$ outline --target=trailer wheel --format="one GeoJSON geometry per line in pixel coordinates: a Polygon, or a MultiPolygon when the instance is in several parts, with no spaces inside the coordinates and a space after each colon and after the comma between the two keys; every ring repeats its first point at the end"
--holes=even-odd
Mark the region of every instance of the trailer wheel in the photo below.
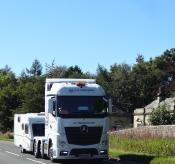
{"type": "Polygon", "coordinates": [[[20,152],[22,153],[26,153],[26,151],[22,146],[21,144],[20,147],[20,152]]]}

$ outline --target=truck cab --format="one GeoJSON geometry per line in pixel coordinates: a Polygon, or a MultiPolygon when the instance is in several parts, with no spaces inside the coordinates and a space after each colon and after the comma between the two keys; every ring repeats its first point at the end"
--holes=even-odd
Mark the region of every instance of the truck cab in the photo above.
{"type": "Polygon", "coordinates": [[[42,140],[37,142],[44,143],[40,150],[45,154],[53,161],[57,159],[99,159],[99,160],[108,158],[108,119],[107,115],[108,101],[106,97],[105,93],[103,89],[100,85],[96,84],[96,81],[92,79],[46,79],[45,90],[45,136],[42,140]]]}

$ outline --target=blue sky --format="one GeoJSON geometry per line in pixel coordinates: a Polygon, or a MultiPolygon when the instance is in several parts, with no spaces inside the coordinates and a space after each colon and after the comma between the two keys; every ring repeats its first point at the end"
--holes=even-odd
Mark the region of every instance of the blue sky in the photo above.
{"type": "Polygon", "coordinates": [[[34,59],[38,59],[44,67],[45,63],[51,64],[54,58],[57,65],[67,65],[65,66],[79,65],[84,72],[88,71],[92,73],[96,73],[97,65],[100,64],[109,69],[114,63],[127,63],[131,65],[135,63],[135,59],[138,53],[143,54],[147,61],[151,57],[159,56],[167,49],[175,47],[175,12],[174,8],[175,4],[175,0],[87,0],[8,0],[4,1],[0,0],[0,68],[3,68],[7,63],[18,76],[22,70],[30,67],[34,59]]]}

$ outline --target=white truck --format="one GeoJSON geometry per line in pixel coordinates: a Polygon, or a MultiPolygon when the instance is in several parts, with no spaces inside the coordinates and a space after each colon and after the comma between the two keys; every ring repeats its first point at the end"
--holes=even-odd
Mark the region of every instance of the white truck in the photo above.
{"type": "Polygon", "coordinates": [[[33,138],[37,136],[44,136],[45,126],[45,118],[44,113],[28,113],[26,114],[15,114],[14,117],[14,144],[19,147],[20,147],[21,152],[23,153],[27,151],[31,151],[32,152],[34,148],[33,147],[33,138]]]}
{"type": "Polygon", "coordinates": [[[96,81],[92,79],[46,79],[45,88],[45,136],[37,136],[33,138],[33,150],[35,157],[42,157],[46,156],[50,158],[53,162],[60,159],[94,159],[99,160],[108,159],[108,116],[107,118],[108,101],[106,98],[105,93],[103,89],[100,85],[96,84],[96,81]]]}

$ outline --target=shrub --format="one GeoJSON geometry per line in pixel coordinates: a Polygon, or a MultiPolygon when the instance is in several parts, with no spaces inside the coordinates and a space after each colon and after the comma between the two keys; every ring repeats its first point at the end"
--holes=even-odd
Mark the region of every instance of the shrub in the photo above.
{"type": "Polygon", "coordinates": [[[173,124],[173,117],[174,117],[173,115],[170,111],[169,106],[165,105],[161,106],[160,106],[153,110],[153,111],[150,116],[149,120],[152,125],[168,125],[173,124]]]}

